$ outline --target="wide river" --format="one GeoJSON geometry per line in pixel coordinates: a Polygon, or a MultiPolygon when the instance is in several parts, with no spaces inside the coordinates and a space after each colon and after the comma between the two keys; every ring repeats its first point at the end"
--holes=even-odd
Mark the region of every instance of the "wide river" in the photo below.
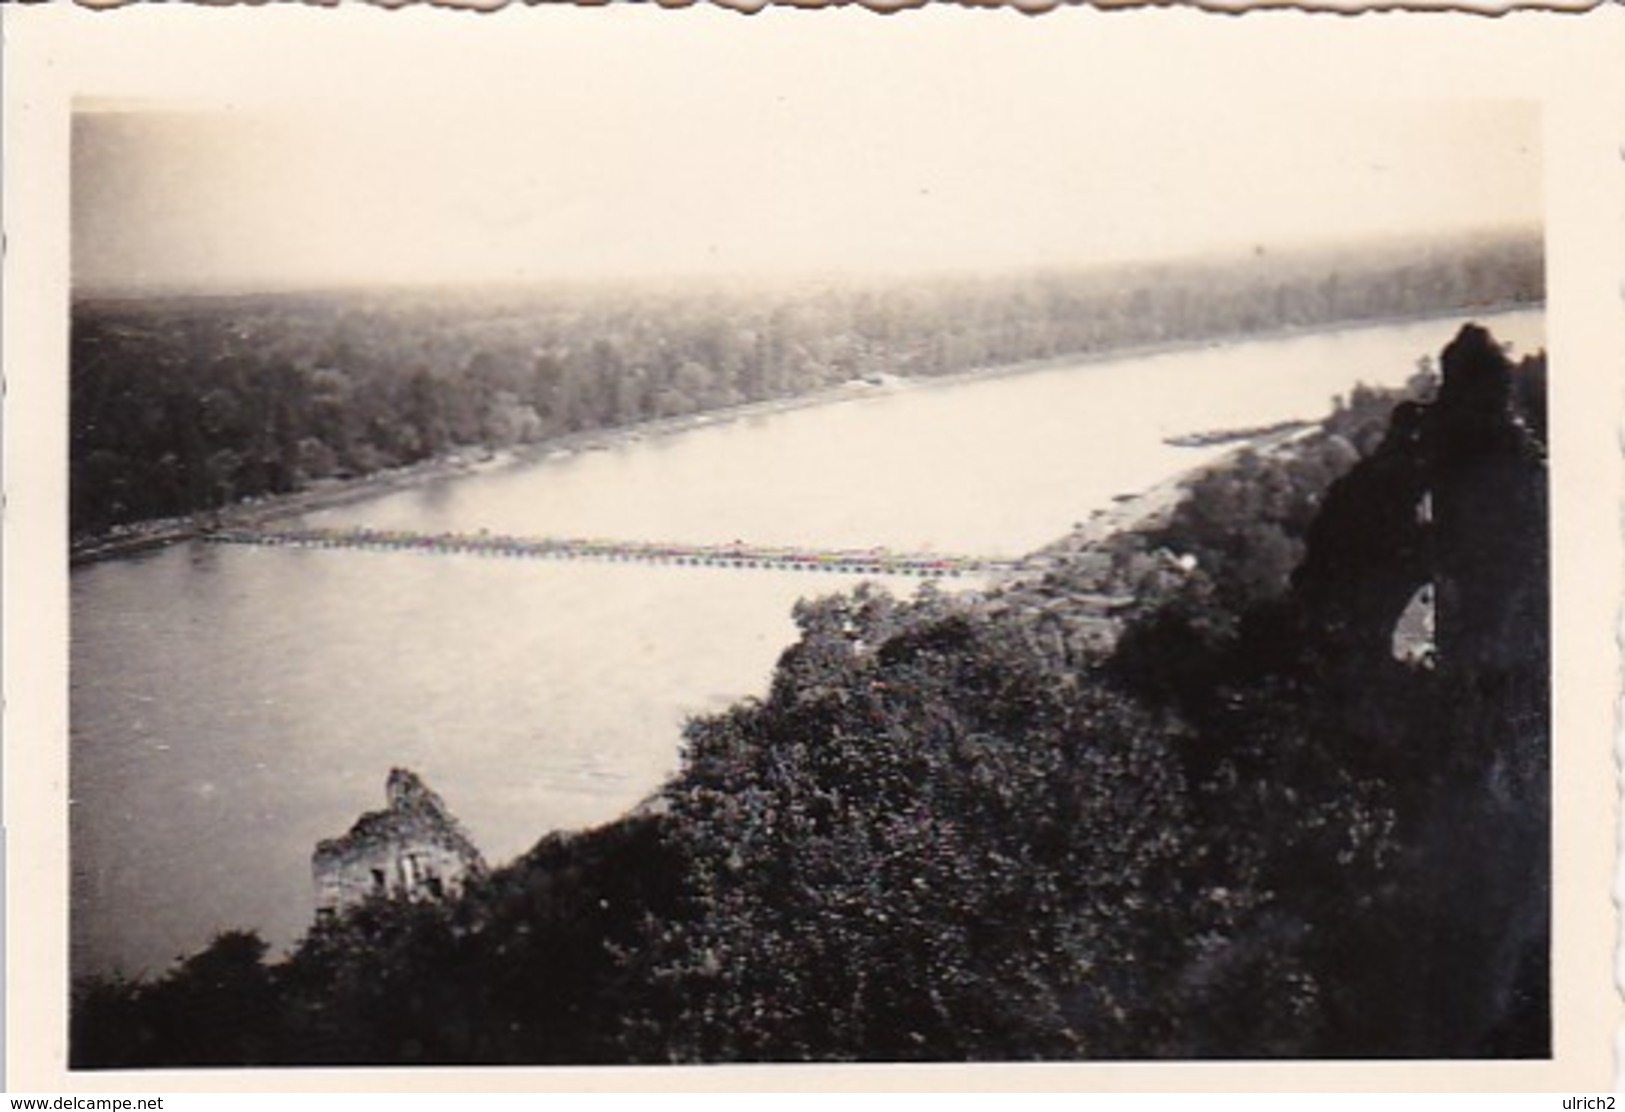
{"type": "MultiPolygon", "coordinates": [[[[71,934],[74,971],[157,972],[225,927],[255,927],[280,951],[312,920],[311,849],[381,803],[389,767],[412,767],[443,795],[494,864],[513,858],[547,832],[606,822],[647,797],[678,764],[683,718],[763,691],[776,657],[795,635],[790,610],[801,595],[852,586],[855,580],[793,572],[195,545],[79,568],[71,574],[71,934]]],[[[1167,435],[1320,416],[1358,381],[1396,385],[1452,338],[1460,317],[1261,340],[855,395],[846,402],[733,420],[560,458],[447,479],[311,516],[307,523],[644,540],[888,548],[974,555],[1019,555],[1047,543],[1120,493],[1138,491],[1225,450],[1167,447],[1167,435]]],[[[1542,314],[1526,310],[1480,318],[1519,352],[1543,346],[1542,314]]]]}

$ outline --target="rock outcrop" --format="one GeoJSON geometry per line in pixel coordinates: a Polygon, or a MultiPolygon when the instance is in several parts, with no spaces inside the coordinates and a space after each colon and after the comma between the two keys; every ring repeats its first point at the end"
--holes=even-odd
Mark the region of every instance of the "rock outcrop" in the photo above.
{"type": "Polygon", "coordinates": [[[392,768],[386,783],[387,809],[363,814],[344,836],[318,843],[312,861],[317,917],[333,916],[370,898],[442,899],[455,894],[469,878],[485,873],[484,859],[440,797],[411,771],[392,768]]]}
{"type": "Polygon", "coordinates": [[[1432,592],[1439,667],[1476,680],[1545,667],[1548,633],[1547,501],[1544,427],[1544,360],[1532,358],[1514,366],[1484,328],[1467,324],[1443,353],[1441,386],[1434,402],[1400,404],[1379,450],[1330,488],[1322,509],[1307,534],[1307,556],[1293,576],[1294,598],[1315,627],[1307,633],[1318,647],[1368,657],[1389,647],[1397,624],[1423,587],[1432,592]]]}

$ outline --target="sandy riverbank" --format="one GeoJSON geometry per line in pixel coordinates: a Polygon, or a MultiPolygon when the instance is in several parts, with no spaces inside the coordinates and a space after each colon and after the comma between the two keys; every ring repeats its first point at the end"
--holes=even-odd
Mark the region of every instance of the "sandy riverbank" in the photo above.
{"type": "Polygon", "coordinates": [[[1126,531],[1151,529],[1166,521],[1170,513],[1186,496],[1197,481],[1210,473],[1227,467],[1242,453],[1250,451],[1264,453],[1278,449],[1314,430],[1318,426],[1308,425],[1237,438],[1226,444],[1227,450],[1220,456],[1173,475],[1141,492],[1119,496],[1110,507],[1097,510],[1085,521],[1077,525],[1062,538],[1043,547],[1033,554],[1033,558],[1064,557],[1094,547],[1109,537],[1126,531]]]}

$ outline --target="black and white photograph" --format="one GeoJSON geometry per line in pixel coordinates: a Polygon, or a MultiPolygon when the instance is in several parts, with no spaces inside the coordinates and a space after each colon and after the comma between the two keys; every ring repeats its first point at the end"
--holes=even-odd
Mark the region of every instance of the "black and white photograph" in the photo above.
{"type": "MultiPolygon", "coordinates": [[[[1294,56],[1245,26],[1084,13],[1049,25],[1009,13],[773,13],[560,9],[414,20],[367,12],[364,35],[323,30],[318,12],[191,21],[195,52],[127,59],[74,88],[63,132],[67,163],[60,572],[65,593],[62,1050],[74,1076],[161,1070],[783,1064],[1554,1062],[1554,970],[1554,679],[1553,406],[1572,369],[1549,342],[1551,112],[1522,80],[1341,79],[1345,48],[1319,24],[1294,56]]],[[[1467,73],[1473,30],[1439,63],[1467,73]]]]}

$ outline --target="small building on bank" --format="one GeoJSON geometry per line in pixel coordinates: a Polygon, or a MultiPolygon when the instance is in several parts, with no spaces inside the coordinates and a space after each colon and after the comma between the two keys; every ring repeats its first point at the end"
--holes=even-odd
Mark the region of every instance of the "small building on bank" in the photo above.
{"type": "Polygon", "coordinates": [[[386,783],[387,809],[363,814],[343,837],[324,840],[317,844],[312,861],[317,919],[332,917],[370,898],[441,899],[457,894],[467,880],[485,873],[485,860],[437,793],[428,788],[414,772],[397,768],[390,771],[386,783]]]}

